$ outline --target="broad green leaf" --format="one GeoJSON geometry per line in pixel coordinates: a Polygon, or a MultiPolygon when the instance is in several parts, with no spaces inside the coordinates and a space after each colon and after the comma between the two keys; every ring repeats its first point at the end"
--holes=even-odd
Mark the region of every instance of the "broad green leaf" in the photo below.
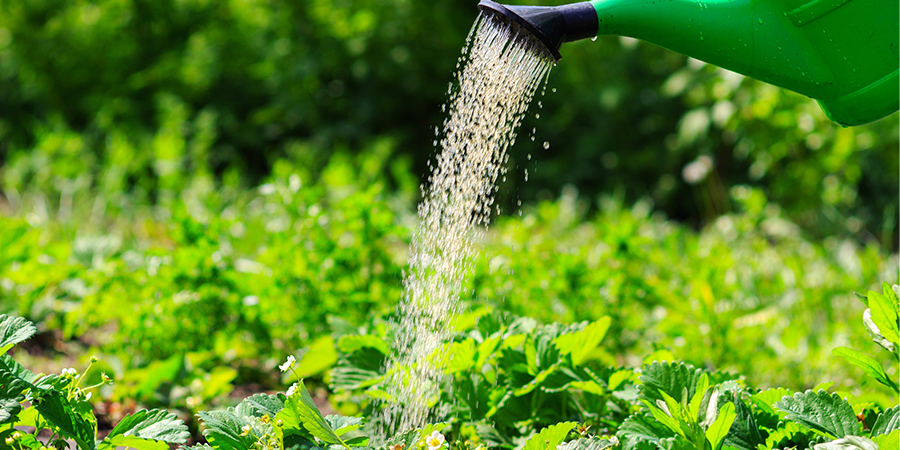
{"type": "Polygon", "coordinates": [[[697,447],[693,444],[687,439],[681,436],[678,436],[670,438],[662,439],[658,446],[664,450],[697,450],[697,447]]]}
{"type": "Polygon", "coordinates": [[[570,431],[577,425],[575,422],[562,422],[545,428],[527,440],[524,446],[523,450],[555,450],[557,446],[561,444],[570,431]]]}
{"type": "Polygon", "coordinates": [[[672,436],[673,432],[668,429],[660,423],[645,414],[637,413],[627,418],[618,429],[617,435],[627,449],[637,447],[637,442],[649,442],[654,444],[658,444],[660,440],[672,436]]]}
{"type": "Polygon", "coordinates": [[[879,450],[879,446],[874,442],[868,438],[857,436],[849,436],[829,442],[818,444],[813,446],[813,450],[879,450]]]}
{"type": "Polygon", "coordinates": [[[342,364],[332,369],[329,387],[336,391],[346,391],[365,388],[381,382],[382,376],[379,372],[372,370],[360,369],[360,368],[342,364]]]}
{"type": "Polygon", "coordinates": [[[75,441],[79,449],[86,450],[94,450],[96,443],[96,435],[95,426],[86,420],[67,399],[62,396],[60,392],[53,390],[40,392],[33,402],[35,408],[43,418],[57,427],[69,438],[75,441]]]}
{"type": "Polygon", "coordinates": [[[769,434],[766,439],[765,448],[771,449],[778,448],[792,447],[794,442],[798,440],[803,441],[808,441],[807,437],[814,437],[814,433],[794,422],[788,421],[769,431],[769,434]]]}
{"type": "Polygon", "coordinates": [[[775,428],[777,422],[785,417],[786,413],[777,410],[772,406],[784,397],[794,394],[789,390],[784,388],[773,388],[751,395],[749,399],[762,413],[758,418],[760,421],[759,426],[767,426],[771,428],[775,428]]]}
{"type": "Polygon", "coordinates": [[[293,420],[298,419],[301,426],[307,430],[310,434],[328,444],[340,445],[345,448],[349,449],[349,447],[335,432],[319,411],[304,384],[302,380],[297,382],[297,386],[294,394],[286,398],[284,409],[276,416],[276,420],[283,417],[289,417],[293,420]]]}
{"type": "Polygon", "coordinates": [[[850,403],[836,394],[830,394],[825,391],[808,391],[801,393],[797,393],[792,397],[785,397],[773,406],[787,413],[787,418],[802,425],[819,434],[831,439],[841,438],[850,435],[858,435],[861,431],[859,423],[850,403]]]}
{"type": "Polygon", "coordinates": [[[250,435],[242,436],[242,428],[247,424],[240,418],[235,413],[233,408],[229,408],[223,411],[202,411],[197,415],[204,423],[205,428],[203,434],[212,446],[218,450],[245,450],[251,448],[256,439],[250,435]]]}
{"type": "Polygon", "coordinates": [[[582,438],[573,440],[562,444],[557,447],[557,450],[601,450],[618,445],[618,441],[615,437],[611,440],[594,437],[582,438]]]}
{"type": "Polygon", "coordinates": [[[877,436],[873,436],[872,439],[881,449],[896,449],[900,448],[900,430],[896,429],[887,434],[881,434],[877,436]]]}
{"type": "Polygon", "coordinates": [[[362,424],[362,419],[363,418],[337,415],[329,415],[324,417],[325,420],[339,437],[348,432],[361,428],[362,424]]]}
{"type": "Polygon", "coordinates": [[[172,413],[162,410],[141,410],[122,419],[99,445],[97,449],[114,449],[118,447],[128,447],[140,450],[167,450],[170,444],[184,444],[190,436],[187,426],[172,413]]]}
{"type": "Polygon", "coordinates": [[[639,380],[642,384],[639,388],[639,397],[653,402],[663,398],[659,391],[665,392],[680,402],[685,388],[689,399],[695,394],[697,384],[703,374],[703,371],[685,363],[657,362],[643,366],[639,380]]]}
{"type": "Polygon", "coordinates": [[[652,405],[646,400],[640,400],[645,404],[656,421],[664,426],[674,433],[684,436],[684,433],[678,420],[670,415],[670,411],[668,409],[668,405],[662,400],[657,400],[657,406],[652,405]]]}
{"type": "Polygon", "coordinates": [[[869,376],[891,388],[896,392],[900,393],[900,385],[891,378],[885,371],[880,363],[874,359],[860,352],[844,347],[839,347],[832,350],[832,353],[845,359],[849,362],[863,370],[869,376]]]}
{"type": "Polygon", "coordinates": [[[735,406],[733,403],[727,403],[719,409],[717,418],[709,427],[705,433],[707,439],[711,445],[713,450],[718,450],[724,441],[736,417],[735,406]]]}
{"type": "Polygon", "coordinates": [[[704,373],[698,381],[693,397],[691,398],[689,407],[691,416],[695,418],[699,417],[700,410],[704,397],[709,386],[709,379],[708,375],[704,373]]]}
{"type": "Polygon", "coordinates": [[[756,450],[758,445],[765,445],[765,440],[763,437],[750,407],[744,403],[739,394],[734,398],[735,413],[736,417],[725,440],[725,445],[740,450],[756,450]]]}
{"type": "MultiPolygon", "coordinates": [[[[295,369],[299,377],[304,378],[319,374],[333,367],[338,362],[338,355],[335,349],[335,341],[329,336],[322,336],[314,341],[309,348],[297,362],[295,369]]],[[[285,375],[289,377],[294,375],[288,371],[285,375]]]]}
{"type": "Polygon", "coordinates": [[[9,316],[5,314],[0,314],[0,355],[4,354],[11,348],[18,343],[23,341],[34,335],[37,331],[33,323],[22,318],[9,316]]]}
{"type": "Polygon", "coordinates": [[[471,370],[476,365],[477,352],[475,340],[470,338],[460,342],[455,342],[449,345],[446,354],[447,359],[446,364],[448,374],[456,374],[460,372],[471,370]]]}
{"type": "Polygon", "coordinates": [[[24,400],[24,396],[18,396],[13,398],[0,398],[0,424],[3,424],[13,422],[17,419],[17,416],[22,409],[20,401],[24,400]]]}
{"type": "Polygon", "coordinates": [[[244,407],[241,409],[248,409],[252,411],[252,415],[259,417],[267,415],[271,418],[275,417],[284,407],[284,401],[278,395],[256,394],[244,399],[240,404],[244,407]]]}
{"type": "Polygon", "coordinates": [[[572,363],[577,366],[582,364],[593,351],[597,348],[609,329],[611,319],[608,315],[598,320],[590,323],[583,330],[558,336],[553,341],[563,355],[570,354],[572,359],[572,363]]]}
{"type": "Polygon", "coordinates": [[[609,376],[608,385],[610,390],[614,391],[620,387],[624,383],[634,377],[634,371],[629,369],[622,370],[618,370],[609,376]]]}
{"type": "Polygon", "coordinates": [[[388,355],[390,351],[388,344],[383,338],[372,335],[344,335],[338,341],[338,347],[340,351],[347,354],[352,353],[364,347],[370,347],[377,350],[384,355],[388,355]]]}
{"type": "Polygon", "coordinates": [[[900,407],[896,406],[886,410],[878,416],[875,423],[872,427],[870,435],[873,437],[885,434],[889,434],[897,430],[900,430],[900,407]]]}
{"type": "Polygon", "coordinates": [[[527,384],[515,390],[513,393],[516,396],[521,396],[529,393],[538,387],[548,377],[559,369],[559,364],[554,364],[554,365],[544,370],[539,373],[527,384]]]}
{"type": "Polygon", "coordinates": [[[898,315],[896,302],[889,301],[887,297],[880,293],[873,291],[868,291],[869,307],[871,311],[871,319],[877,327],[881,335],[886,339],[893,344],[895,349],[900,345],[900,329],[898,329],[898,315]]]}
{"type": "Polygon", "coordinates": [[[488,360],[498,349],[501,343],[501,336],[497,335],[486,339],[478,345],[477,353],[478,357],[474,367],[479,370],[486,364],[488,360]]]}

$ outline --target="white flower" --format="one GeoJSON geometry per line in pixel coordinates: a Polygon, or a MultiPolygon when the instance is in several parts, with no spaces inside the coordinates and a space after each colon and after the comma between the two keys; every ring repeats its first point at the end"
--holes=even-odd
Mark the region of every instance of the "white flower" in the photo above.
{"type": "Polygon", "coordinates": [[[297,384],[295,383],[287,390],[286,395],[288,397],[290,397],[295,393],[297,388],[297,384]]]}
{"type": "Polygon", "coordinates": [[[425,438],[425,442],[428,450],[435,450],[439,449],[443,447],[445,442],[445,438],[439,431],[435,430],[430,435],[425,438]]]}
{"type": "Polygon", "coordinates": [[[296,360],[294,356],[293,355],[289,355],[285,363],[281,365],[279,365],[279,369],[283,372],[285,372],[293,368],[295,364],[296,360]]]}
{"type": "Polygon", "coordinates": [[[77,374],[77,373],[76,369],[72,368],[64,368],[62,371],[61,375],[64,377],[70,377],[74,378],[77,374]]]}

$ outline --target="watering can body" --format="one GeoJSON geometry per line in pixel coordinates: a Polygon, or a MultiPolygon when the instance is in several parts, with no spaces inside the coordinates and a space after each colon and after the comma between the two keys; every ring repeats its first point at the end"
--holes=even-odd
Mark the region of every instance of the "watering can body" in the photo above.
{"type": "Polygon", "coordinates": [[[898,110],[900,106],[900,3],[896,0],[594,0],[557,7],[535,7],[500,5],[488,0],[482,0],[479,6],[522,26],[537,36],[558,60],[558,47],[563,43],[595,35],[617,35],[637,38],[721,67],[816,99],[830,119],[843,126],[860,125],[880,119],[898,110]]]}
{"type": "Polygon", "coordinates": [[[844,126],[868,123],[897,111],[900,100],[900,50],[898,46],[900,3],[895,0],[594,0],[590,2],[598,13],[598,34],[612,34],[638,38],[738,73],[803,94],[817,100],[830,119],[844,126]]]}

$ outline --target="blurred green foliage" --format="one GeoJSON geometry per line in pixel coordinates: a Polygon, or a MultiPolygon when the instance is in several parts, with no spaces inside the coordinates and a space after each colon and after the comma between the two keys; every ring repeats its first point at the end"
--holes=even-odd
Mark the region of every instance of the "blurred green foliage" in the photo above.
{"type": "MultiPolygon", "coordinates": [[[[112,193],[126,192],[138,201],[154,201],[184,187],[195,177],[210,178],[216,187],[236,181],[252,187],[265,178],[282,158],[317,172],[334,152],[370,152],[374,142],[391,142],[393,158],[412,161],[413,173],[424,178],[435,127],[444,119],[440,109],[466,34],[477,15],[473,1],[349,0],[282,1],[266,0],[98,0],[0,0],[0,177],[4,194],[13,204],[23,191],[37,190],[51,195],[51,206],[65,203],[72,192],[86,188],[112,193]]],[[[740,183],[758,187],[809,233],[879,239],[886,249],[896,248],[898,116],[867,126],[844,130],[829,122],[811,100],[628,38],[608,37],[566,45],[541,102],[543,119],[527,119],[511,156],[511,175],[500,193],[508,211],[518,202],[555,197],[564,185],[573,184],[587,196],[623,187],[627,203],[646,196],[671,217],[701,226],[730,211],[729,188],[740,183]],[[537,127],[535,142],[523,137],[537,127]],[[549,152],[539,144],[550,141],[549,152]]]]}

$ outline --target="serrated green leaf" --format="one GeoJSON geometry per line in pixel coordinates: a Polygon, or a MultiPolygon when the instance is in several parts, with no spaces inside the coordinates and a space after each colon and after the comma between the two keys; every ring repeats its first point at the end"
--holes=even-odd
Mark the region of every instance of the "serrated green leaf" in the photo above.
{"type": "Polygon", "coordinates": [[[332,369],[330,373],[331,377],[329,386],[332,390],[339,391],[347,391],[364,388],[375,385],[381,381],[382,376],[379,372],[372,370],[360,369],[360,368],[342,364],[332,369]]]}
{"type": "Polygon", "coordinates": [[[876,436],[872,437],[873,442],[875,442],[882,450],[889,449],[895,449],[900,448],[900,430],[896,429],[887,434],[883,434],[876,436]]]}
{"type": "Polygon", "coordinates": [[[561,335],[552,340],[562,355],[571,355],[572,363],[577,366],[582,364],[593,351],[597,348],[609,329],[611,318],[607,315],[598,320],[590,323],[583,329],[579,331],[561,335]]]}
{"type": "Polygon", "coordinates": [[[849,436],[829,442],[818,444],[813,446],[813,450],[879,450],[879,446],[874,442],[868,438],[857,436],[849,436]]]}
{"type": "Polygon", "coordinates": [[[286,398],[284,409],[276,416],[276,419],[288,419],[294,422],[298,421],[301,426],[313,436],[328,444],[334,444],[349,449],[349,447],[335,432],[319,411],[304,384],[302,380],[297,382],[294,394],[286,398]]]}
{"type": "Polygon", "coordinates": [[[645,414],[636,413],[632,415],[625,420],[619,428],[617,435],[622,443],[627,448],[632,448],[637,447],[637,442],[649,442],[653,444],[658,444],[660,440],[672,436],[674,432],[670,430],[661,424],[645,414]]]}
{"type": "Polygon", "coordinates": [[[884,434],[888,434],[900,429],[900,407],[896,406],[886,410],[878,416],[875,423],[872,427],[870,435],[873,437],[884,434]]]}
{"type": "Polygon", "coordinates": [[[577,425],[575,422],[562,422],[545,428],[527,440],[524,446],[523,450],[555,450],[557,445],[561,444],[570,431],[577,425]]]}
{"type": "Polygon", "coordinates": [[[140,450],[167,450],[170,444],[184,444],[190,436],[187,426],[172,413],[162,410],[142,410],[124,418],[117,424],[106,438],[99,444],[98,449],[114,449],[118,447],[128,447],[140,450]]]}
{"type": "Polygon", "coordinates": [[[696,386],[704,371],[682,362],[655,362],[644,366],[638,380],[643,384],[639,386],[639,397],[653,402],[664,397],[658,392],[663,391],[680,402],[686,387],[688,398],[692,397],[696,390],[696,386]]]}
{"type": "Polygon", "coordinates": [[[681,436],[678,436],[670,438],[662,439],[658,445],[664,450],[697,450],[697,448],[687,439],[681,436]]]}
{"type": "Polygon", "coordinates": [[[325,420],[339,437],[348,432],[361,428],[362,424],[362,418],[358,417],[335,415],[329,415],[324,417],[325,420]]]}
{"type": "Polygon", "coordinates": [[[16,421],[19,413],[22,409],[20,402],[24,400],[24,396],[18,396],[11,398],[0,398],[0,424],[12,423],[16,421]]]}
{"type": "Polygon", "coordinates": [[[601,439],[596,437],[591,437],[589,438],[582,438],[573,440],[562,444],[557,447],[557,450],[603,450],[607,448],[612,447],[618,444],[618,440],[601,439]]]}
{"type": "Polygon", "coordinates": [[[788,389],[782,388],[773,388],[754,394],[750,396],[750,402],[760,410],[759,425],[764,427],[775,428],[775,423],[787,416],[785,412],[776,410],[773,405],[785,396],[790,396],[795,394],[788,389]]]}
{"type": "Polygon", "coordinates": [[[57,391],[53,390],[41,391],[33,402],[34,407],[44,419],[60,429],[67,437],[73,439],[81,450],[94,450],[96,443],[96,433],[95,426],[78,413],[76,406],[72,404],[57,391]]]}
{"type": "Polygon", "coordinates": [[[831,439],[841,438],[850,435],[858,435],[861,431],[859,423],[849,402],[836,394],[830,394],[825,391],[808,391],[801,393],[797,393],[792,397],[785,397],[773,406],[787,412],[787,418],[821,435],[831,439]]]}
{"type": "Polygon", "coordinates": [[[852,364],[860,368],[869,376],[892,389],[896,392],[900,393],[900,385],[889,376],[887,374],[880,363],[874,359],[860,352],[844,347],[833,348],[832,353],[845,359],[852,364]]]}
{"type": "Polygon", "coordinates": [[[705,432],[706,437],[710,444],[713,450],[718,450],[721,446],[733,423],[736,417],[735,406],[733,403],[727,403],[720,408],[716,419],[705,432]]]}
{"type": "Polygon", "coordinates": [[[244,399],[241,403],[246,408],[252,411],[254,416],[261,417],[266,414],[271,418],[283,409],[284,405],[283,397],[279,397],[278,395],[260,394],[256,394],[244,399]]]}
{"type": "Polygon", "coordinates": [[[212,446],[218,450],[245,450],[251,447],[256,439],[250,435],[242,436],[242,427],[248,424],[236,415],[233,408],[229,408],[223,411],[202,411],[197,415],[204,423],[205,427],[203,434],[212,446]]]}
{"type": "Polygon", "coordinates": [[[37,331],[33,323],[23,318],[9,316],[5,314],[0,314],[0,355],[4,354],[11,348],[18,343],[23,341],[34,335],[37,331]]]}
{"type": "Polygon", "coordinates": [[[736,417],[725,440],[725,445],[740,450],[756,450],[758,445],[764,445],[765,441],[750,407],[743,402],[739,394],[734,398],[735,413],[736,417]]]}

